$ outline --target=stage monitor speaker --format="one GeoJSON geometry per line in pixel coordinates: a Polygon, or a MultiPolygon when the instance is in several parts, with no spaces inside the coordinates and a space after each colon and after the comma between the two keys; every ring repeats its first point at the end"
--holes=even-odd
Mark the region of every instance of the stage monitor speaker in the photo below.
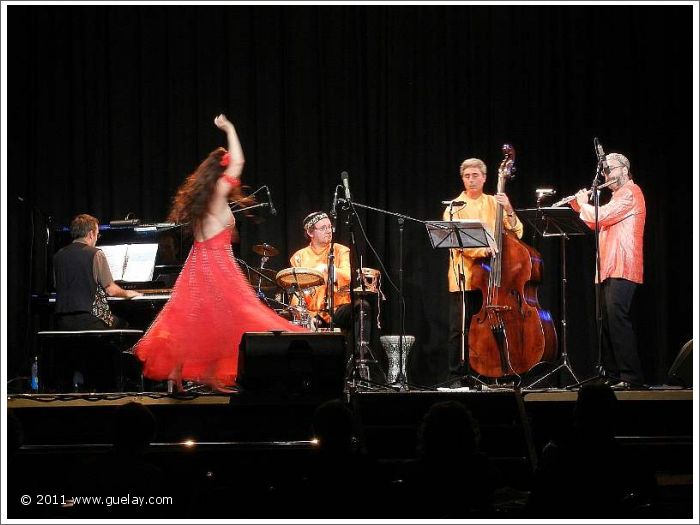
{"type": "Polygon", "coordinates": [[[683,346],[675,359],[668,372],[668,377],[667,384],[681,386],[685,388],[691,388],[693,385],[693,377],[692,354],[693,341],[691,339],[683,346]]]}
{"type": "Polygon", "coordinates": [[[238,383],[244,392],[254,392],[276,394],[317,394],[341,397],[345,384],[345,337],[340,333],[299,333],[275,331],[276,332],[248,332],[243,335],[239,349],[238,372],[238,383]]]}

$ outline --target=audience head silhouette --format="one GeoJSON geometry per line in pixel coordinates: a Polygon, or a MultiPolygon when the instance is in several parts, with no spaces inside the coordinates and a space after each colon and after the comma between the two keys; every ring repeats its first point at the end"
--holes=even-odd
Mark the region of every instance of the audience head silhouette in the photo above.
{"type": "Polygon", "coordinates": [[[319,446],[322,451],[331,452],[351,451],[353,447],[353,416],[351,411],[339,400],[332,400],[324,403],[317,408],[313,417],[313,429],[314,435],[319,441],[319,446]]]}
{"type": "Polygon", "coordinates": [[[590,432],[611,432],[614,430],[616,415],[617,399],[613,390],[609,385],[602,383],[588,383],[580,388],[578,393],[577,402],[574,411],[574,425],[579,430],[584,430],[590,432]]]}
{"type": "Polygon", "coordinates": [[[423,419],[419,434],[419,451],[425,459],[451,458],[466,457],[476,452],[479,444],[479,434],[478,425],[471,412],[460,403],[455,401],[446,401],[433,404],[423,419]]]}
{"type": "Polygon", "coordinates": [[[130,402],[117,408],[114,415],[114,426],[113,443],[116,449],[123,451],[133,452],[137,452],[146,448],[155,437],[156,425],[155,419],[151,411],[144,405],[134,402],[130,402]]]}

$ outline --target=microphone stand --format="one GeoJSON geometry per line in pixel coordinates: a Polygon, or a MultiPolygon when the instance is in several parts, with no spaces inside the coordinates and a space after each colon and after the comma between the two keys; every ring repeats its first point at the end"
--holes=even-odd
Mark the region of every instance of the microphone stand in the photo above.
{"type": "MultiPolygon", "coordinates": [[[[465,344],[466,318],[466,308],[465,304],[466,296],[466,285],[463,265],[460,265],[458,278],[461,295],[461,311],[460,354],[464,370],[467,373],[462,377],[471,377],[470,364],[469,359],[466,353],[465,344]]],[[[454,201],[451,201],[449,208],[450,221],[453,222],[453,205],[454,201]]],[[[454,257],[452,249],[450,252],[450,256],[454,269],[454,257]]],[[[461,246],[461,239],[458,235],[458,239],[461,246]]]]}
{"type": "MultiPolygon", "coordinates": [[[[250,210],[257,208],[266,206],[270,206],[270,204],[266,202],[261,202],[263,203],[258,203],[247,207],[235,209],[231,209],[232,213],[234,214],[245,211],[250,210]]],[[[231,206],[236,203],[229,203],[229,207],[232,207],[231,206]]]]}
{"type": "MultiPolygon", "coordinates": [[[[349,288],[350,300],[350,316],[349,343],[351,347],[352,355],[352,371],[350,375],[350,394],[354,393],[358,385],[363,379],[358,366],[358,351],[356,343],[355,324],[355,302],[353,258],[350,256],[350,284],[349,288]]],[[[344,203],[344,208],[350,210],[346,218],[351,240],[351,251],[357,256],[357,249],[354,231],[354,224],[353,217],[355,212],[351,199],[347,198],[338,200],[344,203]]],[[[362,333],[359,338],[362,339],[362,333]]]]}
{"type": "MultiPolygon", "coordinates": [[[[271,208],[271,212],[274,216],[276,213],[276,210],[273,214],[274,209],[270,200],[269,202],[256,203],[256,204],[245,207],[234,209],[234,207],[238,206],[238,201],[232,201],[227,203],[233,214],[238,213],[242,211],[249,210],[261,207],[267,206],[271,208]]],[[[268,193],[268,200],[270,199],[269,194],[269,188],[265,185],[260,187],[250,194],[248,197],[253,197],[263,189],[267,189],[268,193]]]]}
{"type": "Polygon", "coordinates": [[[599,376],[604,376],[604,371],[602,364],[602,319],[601,296],[601,288],[602,284],[600,280],[601,273],[600,250],[599,238],[600,234],[599,214],[600,200],[600,191],[598,188],[600,176],[602,175],[603,160],[600,160],[597,166],[596,175],[591,188],[594,202],[595,232],[594,230],[595,246],[596,269],[597,283],[595,289],[596,317],[597,345],[598,360],[597,363],[597,371],[599,376]]]}
{"type": "Polygon", "coordinates": [[[257,269],[248,264],[245,260],[236,257],[236,260],[240,266],[245,267],[245,269],[249,274],[252,273],[258,276],[258,285],[256,291],[256,295],[262,300],[264,300],[267,305],[271,307],[270,302],[274,302],[283,307],[287,307],[288,305],[281,301],[272,298],[268,298],[261,289],[263,279],[264,280],[274,285],[278,286],[275,280],[272,279],[257,269]]]}
{"type": "MultiPolygon", "coordinates": [[[[354,208],[357,207],[374,211],[396,217],[399,228],[399,295],[403,303],[403,232],[405,220],[413,221],[424,225],[426,221],[423,221],[409,216],[354,202],[348,201],[354,215],[356,212],[354,208]]],[[[405,305],[401,304],[400,311],[400,322],[401,332],[399,336],[399,372],[396,379],[395,386],[398,390],[409,390],[407,379],[403,371],[404,347],[403,341],[405,336],[405,305]]]]}
{"type": "Polygon", "coordinates": [[[330,319],[329,327],[332,333],[334,329],[334,299],[335,277],[335,261],[334,249],[337,218],[337,213],[331,212],[332,222],[332,233],[328,258],[328,279],[326,287],[326,298],[325,305],[329,315],[330,319]]]}

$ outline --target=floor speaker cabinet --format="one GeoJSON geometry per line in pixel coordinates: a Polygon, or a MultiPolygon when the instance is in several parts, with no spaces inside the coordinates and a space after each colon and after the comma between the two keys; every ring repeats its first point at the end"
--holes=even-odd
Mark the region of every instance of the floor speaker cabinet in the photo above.
{"type": "Polygon", "coordinates": [[[685,388],[691,388],[693,385],[693,376],[692,355],[693,341],[691,339],[683,346],[674,361],[669,370],[667,384],[681,386],[685,388]]]}
{"type": "Polygon", "coordinates": [[[243,335],[239,349],[238,374],[238,383],[244,393],[295,395],[320,395],[326,397],[341,397],[345,386],[345,337],[339,333],[252,332],[248,332],[243,335]]]}

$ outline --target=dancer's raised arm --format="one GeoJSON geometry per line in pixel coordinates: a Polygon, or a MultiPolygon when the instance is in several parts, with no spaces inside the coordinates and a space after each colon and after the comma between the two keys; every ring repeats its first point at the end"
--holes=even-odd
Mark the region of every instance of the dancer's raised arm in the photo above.
{"type": "Polygon", "coordinates": [[[227,134],[228,146],[228,164],[226,167],[225,174],[230,177],[236,178],[240,177],[245,161],[243,151],[235,129],[233,125],[224,114],[219,114],[214,120],[215,125],[227,134]]]}

